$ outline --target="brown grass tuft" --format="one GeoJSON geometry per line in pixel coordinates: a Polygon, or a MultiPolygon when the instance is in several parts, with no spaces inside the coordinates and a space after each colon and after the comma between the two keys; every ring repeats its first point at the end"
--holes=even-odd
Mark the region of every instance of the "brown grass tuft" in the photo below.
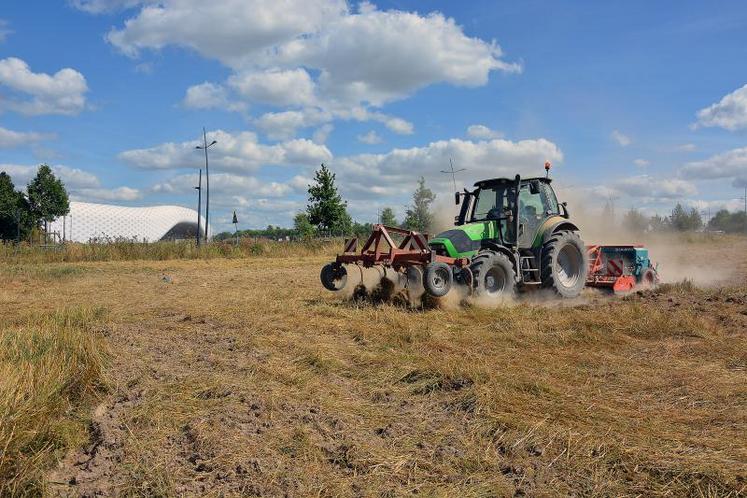
{"type": "Polygon", "coordinates": [[[5,323],[0,330],[0,495],[37,495],[44,490],[44,472],[60,453],[70,447],[82,444],[86,439],[86,416],[79,410],[103,389],[106,357],[99,335],[93,326],[101,320],[102,310],[77,307],[24,320],[14,323],[5,323]]]}

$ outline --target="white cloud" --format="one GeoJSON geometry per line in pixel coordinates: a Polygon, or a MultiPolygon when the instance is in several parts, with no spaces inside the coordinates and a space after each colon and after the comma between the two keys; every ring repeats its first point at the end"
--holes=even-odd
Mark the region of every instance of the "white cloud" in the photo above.
{"type": "Polygon", "coordinates": [[[335,119],[361,121],[359,122],[375,121],[383,124],[392,131],[399,134],[412,134],[414,130],[414,125],[406,120],[378,112],[373,112],[360,107],[356,107],[349,110],[338,110],[330,112],[315,107],[303,108],[305,109],[266,113],[255,120],[255,125],[272,140],[286,140],[294,136],[299,129],[313,127],[328,123],[335,119]]]}
{"type": "Polygon", "coordinates": [[[91,173],[77,168],[72,168],[62,165],[57,165],[52,167],[54,173],[60,177],[65,183],[67,187],[75,189],[98,187],[101,184],[97,176],[91,173]]]}
{"type": "Polygon", "coordinates": [[[259,198],[251,196],[238,196],[229,197],[230,204],[224,218],[212,218],[227,227],[231,225],[231,213],[235,208],[240,228],[250,226],[263,228],[270,224],[280,226],[290,226],[294,215],[305,208],[305,202],[298,200],[271,198],[259,198]]]}
{"type": "Polygon", "coordinates": [[[720,127],[731,131],[739,129],[747,128],[747,85],[744,86],[725,96],[718,102],[697,112],[697,121],[696,126],[709,127],[720,127]]]}
{"type": "Polygon", "coordinates": [[[42,73],[33,73],[25,61],[14,57],[0,60],[0,87],[5,87],[18,94],[26,95],[30,98],[25,98],[18,95],[6,96],[0,95],[0,110],[6,109],[28,115],[56,114],[71,115],[77,114],[85,108],[86,104],[85,94],[88,90],[84,76],[76,70],[69,68],[62,69],[53,75],[42,73]]]}
{"type": "MultiPolygon", "coordinates": [[[[314,165],[331,159],[332,155],[327,147],[305,139],[297,139],[271,145],[262,144],[258,142],[256,134],[249,132],[228,133],[222,130],[208,132],[210,139],[217,140],[218,144],[210,149],[210,162],[216,168],[238,171],[254,171],[265,165],[296,165],[305,166],[314,165]]],[[[196,169],[202,165],[202,155],[196,154],[195,147],[201,143],[198,139],[179,143],[166,143],[150,148],[130,150],[119,153],[119,158],[135,166],[151,169],[170,169],[185,168],[196,169]]]]}
{"type": "Polygon", "coordinates": [[[373,129],[365,134],[357,136],[358,141],[364,143],[373,145],[374,144],[378,144],[382,142],[382,139],[373,129]]]}
{"type": "Polygon", "coordinates": [[[697,194],[697,188],[690,182],[676,178],[656,178],[649,175],[638,175],[613,182],[612,186],[617,191],[625,194],[631,197],[649,199],[677,199],[697,194]]]}
{"type": "Polygon", "coordinates": [[[289,181],[289,185],[294,189],[300,191],[307,191],[309,185],[311,185],[313,181],[311,178],[305,177],[301,175],[296,175],[289,181]]]}
{"type": "Polygon", "coordinates": [[[273,60],[315,68],[322,72],[318,81],[320,93],[329,100],[346,103],[367,102],[376,106],[406,97],[420,88],[435,83],[444,82],[458,86],[481,86],[487,82],[490,71],[519,72],[520,66],[502,61],[502,50],[497,44],[466,36],[454,20],[437,13],[423,15],[399,11],[379,11],[367,6],[358,13],[338,17],[316,35],[289,41],[273,53],[273,60]]]}
{"type": "Polygon", "coordinates": [[[677,150],[684,152],[693,152],[697,150],[697,146],[695,144],[691,143],[686,143],[678,146],[677,145],[677,150]]]}
{"type": "MultiPolygon", "coordinates": [[[[135,57],[143,49],[159,49],[171,45],[193,49],[205,57],[217,59],[234,71],[225,83],[242,99],[283,108],[287,111],[307,113],[309,108],[329,116],[324,122],[336,119],[377,120],[396,133],[409,134],[413,132],[412,124],[400,118],[367,111],[370,106],[376,107],[408,96],[426,86],[437,83],[469,87],[484,85],[492,71],[519,72],[520,65],[504,61],[502,51],[496,43],[467,36],[455,21],[436,12],[426,15],[395,10],[379,11],[369,3],[360,4],[357,12],[351,12],[345,0],[213,0],[163,0],[144,5],[136,15],[108,34],[107,39],[126,54],[135,57]]],[[[271,130],[274,139],[291,137],[297,128],[321,125],[320,120],[271,112],[259,119],[259,125],[271,130]],[[303,124],[290,127],[290,118],[303,124]]],[[[93,3],[109,3],[104,0],[88,0],[93,3]]]]}
{"type": "MultiPolygon", "coordinates": [[[[210,192],[215,195],[222,194],[223,199],[226,196],[237,195],[270,197],[284,197],[295,189],[290,183],[270,182],[263,182],[254,177],[225,173],[210,174],[210,192]]],[[[168,181],[157,184],[151,189],[154,193],[191,193],[193,189],[198,183],[199,179],[197,174],[177,175],[168,181]]],[[[203,185],[205,179],[203,174],[203,185]]]]}
{"type": "Polygon", "coordinates": [[[250,72],[235,74],[229,78],[228,83],[243,97],[253,101],[279,106],[303,106],[313,104],[315,100],[314,89],[314,83],[308,73],[301,68],[290,70],[280,70],[276,69],[260,72],[250,72]]]}
{"type": "Polygon", "coordinates": [[[154,66],[152,62],[143,62],[135,65],[134,69],[136,73],[145,74],[152,74],[154,70],[154,66]]]}
{"type": "Polygon", "coordinates": [[[645,167],[649,165],[650,165],[650,161],[645,159],[642,159],[638,158],[640,159],[636,159],[632,162],[638,167],[645,167]]]}
{"type": "Polygon", "coordinates": [[[208,58],[217,58],[227,65],[234,67],[250,64],[259,51],[293,39],[307,33],[315,33],[331,19],[341,16],[348,10],[344,0],[280,0],[276,1],[258,0],[216,0],[209,2],[198,0],[164,0],[150,5],[145,5],[136,16],[126,20],[122,28],[111,30],[107,36],[108,41],[129,56],[137,56],[142,49],[160,49],[170,44],[190,48],[208,58]]]}
{"type": "MultiPolygon", "coordinates": [[[[56,176],[61,179],[67,188],[72,190],[84,188],[98,187],[100,183],[99,179],[92,173],[77,168],[73,168],[63,165],[55,165],[50,167],[56,176]]],[[[12,178],[16,187],[25,186],[35,176],[38,169],[38,165],[0,164],[0,171],[4,171],[9,174],[12,178]]]]}
{"type": "Polygon", "coordinates": [[[680,173],[684,178],[697,179],[712,179],[734,177],[738,177],[747,178],[747,147],[730,150],[724,153],[715,155],[705,160],[689,162],[685,166],[681,168],[680,173]]]}
{"type": "MultiPolygon", "coordinates": [[[[84,170],[63,165],[55,165],[50,167],[56,176],[63,181],[71,199],[83,201],[129,201],[136,200],[142,197],[142,193],[136,189],[124,186],[110,189],[102,187],[99,178],[94,174],[84,170]]],[[[31,165],[0,164],[0,171],[6,171],[11,177],[17,189],[23,189],[36,174],[39,166],[31,165]]]]}
{"type": "Polygon", "coordinates": [[[314,143],[320,144],[324,144],[335,127],[331,124],[327,123],[319,127],[314,133],[312,139],[314,143]]]}
{"type": "Polygon", "coordinates": [[[711,215],[715,215],[718,210],[723,209],[733,212],[743,210],[744,208],[743,200],[738,198],[733,199],[709,200],[694,200],[686,201],[685,204],[702,211],[705,210],[710,210],[711,215]]]}
{"type": "Polygon", "coordinates": [[[624,134],[618,130],[613,130],[610,135],[613,140],[619,145],[623,147],[630,145],[632,142],[631,138],[624,134]]]}
{"type": "Polygon", "coordinates": [[[240,112],[245,111],[247,107],[245,103],[241,102],[231,101],[227,91],[223,86],[207,82],[192,86],[188,88],[183,102],[186,107],[196,109],[225,109],[231,111],[240,112]]]}
{"type": "Polygon", "coordinates": [[[503,133],[499,131],[493,130],[484,125],[478,124],[476,125],[470,125],[467,129],[467,133],[471,138],[480,139],[486,139],[503,138],[503,133]]]}
{"type": "Polygon", "coordinates": [[[52,135],[34,132],[19,132],[0,127],[0,148],[12,148],[35,143],[52,138],[52,135]]]}
{"type": "Polygon", "coordinates": [[[451,178],[437,171],[448,166],[450,159],[456,164],[467,169],[461,179],[465,186],[478,180],[502,176],[511,177],[517,174],[537,176],[543,173],[543,165],[546,160],[561,163],[564,155],[555,144],[544,139],[518,141],[498,140],[475,142],[458,139],[431,142],[428,146],[403,149],[396,149],[384,154],[363,154],[339,158],[329,164],[337,174],[346,193],[351,199],[370,199],[379,196],[409,196],[418,177],[422,175],[439,191],[451,191],[451,178]]]}
{"type": "Polygon", "coordinates": [[[394,132],[398,134],[407,135],[412,134],[414,130],[414,125],[406,120],[400,118],[383,115],[377,113],[373,118],[383,123],[389,130],[394,132]]]}
{"type": "Polygon", "coordinates": [[[9,35],[13,33],[13,31],[9,28],[9,24],[6,20],[2,19],[0,19],[0,43],[4,42],[9,35]]]}
{"type": "Polygon", "coordinates": [[[158,0],[69,0],[70,4],[77,9],[94,14],[106,13],[129,8],[148,3],[154,3],[158,0]]]}
{"type": "Polygon", "coordinates": [[[75,190],[71,195],[71,199],[78,201],[94,201],[94,200],[111,202],[122,201],[133,201],[142,198],[142,193],[140,190],[124,186],[112,189],[100,188],[87,188],[75,190]]]}
{"type": "Polygon", "coordinates": [[[294,111],[272,112],[263,114],[255,121],[255,125],[270,138],[274,140],[286,140],[292,138],[296,133],[299,128],[306,128],[320,125],[332,120],[332,116],[314,109],[304,109],[306,110],[294,111]]]}

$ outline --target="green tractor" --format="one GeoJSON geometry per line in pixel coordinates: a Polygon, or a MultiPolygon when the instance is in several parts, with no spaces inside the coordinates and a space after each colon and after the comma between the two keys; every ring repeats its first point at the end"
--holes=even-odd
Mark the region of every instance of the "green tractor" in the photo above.
{"type": "Polygon", "coordinates": [[[460,208],[454,227],[429,240],[424,234],[378,225],[358,254],[356,240],[347,241],[344,253],[322,269],[321,279],[324,286],[331,290],[340,290],[347,280],[346,264],[379,268],[384,278],[402,283],[403,288],[420,288],[433,297],[443,296],[455,285],[463,286],[472,294],[491,297],[508,297],[518,290],[537,288],[549,289],[566,299],[578,296],[587,281],[588,261],[586,248],[578,233],[579,229],[570,219],[566,204],[558,202],[549,178],[522,178],[518,175],[513,179],[501,178],[478,181],[474,189],[456,193],[455,199],[460,208]],[[392,231],[403,238],[398,244],[391,236],[392,231]]]}
{"type": "MultiPolygon", "coordinates": [[[[430,247],[437,255],[458,259],[470,258],[469,272],[457,272],[454,276],[458,283],[471,284],[476,293],[491,296],[513,293],[516,288],[537,287],[551,289],[563,297],[576,297],[585,285],[588,265],[585,246],[578,233],[579,229],[570,219],[566,204],[558,202],[549,178],[532,178],[522,179],[518,176],[514,179],[499,178],[477,182],[475,190],[458,193],[456,199],[461,208],[453,229],[440,233],[428,243],[430,247]]],[[[439,279],[425,279],[424,284],[428,292],[437,294],[443,291],[439,279]]],[[[428,277],[434,272],[427,272],[428,277]]]]}

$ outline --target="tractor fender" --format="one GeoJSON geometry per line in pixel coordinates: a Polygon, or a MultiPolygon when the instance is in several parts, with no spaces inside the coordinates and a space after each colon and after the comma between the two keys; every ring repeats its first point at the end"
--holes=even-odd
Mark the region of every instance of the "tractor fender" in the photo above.
{"type": "Polygon", "coordinates": [[[542,244],[546,243],[552,235],[560,231],[575,231],[577,232],[581,230],[573,223],[569,221],[565,220],[561,220],[554,223],[548,226],[544,231],[542,240],[542,244]]]}
{"type": "Polygon", "coordinates": [[[491,242],[487,242],[483,244],[483,249],[487,249],[506,255],[509,259],[514,267],[515,273],[517,277],[517,282],[520,274],[518,260],[515,254],[508,248],[499,244],[491,242]]]}

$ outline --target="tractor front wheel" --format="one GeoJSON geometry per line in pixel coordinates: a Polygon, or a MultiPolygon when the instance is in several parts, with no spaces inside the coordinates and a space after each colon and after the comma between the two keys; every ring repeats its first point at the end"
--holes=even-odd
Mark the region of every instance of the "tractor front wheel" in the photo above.
{"type": "Polygon", "coordinates": [[[430,262],[425,268],[423,279],[423,285],[427,293],[434,297],[442,297],[448,293],[453,283],[453,277],[451,268],[446,264],[442,262],[430,262]]]}
{"type": "Polygon", "coordinates": [[[509,258],[504,254],[492,251],[484,251],[479,253],[473,258],[470,266],[477,295],[492,298],[499,298],[510,297],[514,294],[516,284],[514,267],[509,258]]]}
{"type": "Polygon", "coordinates": [[[542,287],[553,290],[563,298],[574,298],[578,296],[585,285],[588,271],[588,259],[584,243],[576,232],[568,231],[561,231],[552,235],[542,247],[541,271],[542,287]]]}

